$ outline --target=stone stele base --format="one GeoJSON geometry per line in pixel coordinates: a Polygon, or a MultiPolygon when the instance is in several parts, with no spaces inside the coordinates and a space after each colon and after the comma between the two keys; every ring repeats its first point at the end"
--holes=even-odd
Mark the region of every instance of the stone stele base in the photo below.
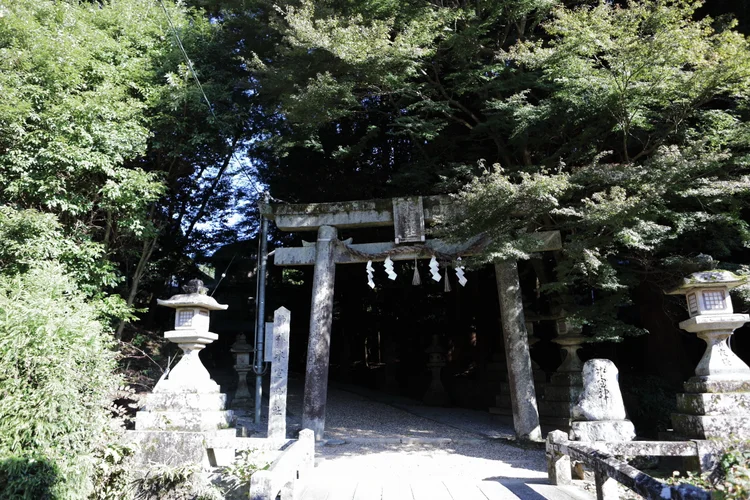
{"type": "Polygon", "coordinates": [[[211,431],[228,428],[233,422],[234,416],[232,410],[225,410],[226,404],[226,395],[221,393],[155,392],[146,397],[143,411],[137,412],[135,422],[136,430],[165,430],[188,431],[211,431]]]}
{"type": "Polygon", "coordinates": [[[589,442],[592,441],[605,441],[609,442],[622,441],[630,441],[634,439],[636,435],[633,423],[628,420],[604,420],[602,421],[577,421],[572,423],[570,433],[570,440],[589,442]]]}
{"type": "Polygon", "coordinates": [[[192,463],[201,464],[205,467],[229,465],[234,458],[234,448],[210,449],[205,445],[209,441],[216,441],[219,437],[229,444],[236,433],[236,429],[230,428],[234,419],[233,411],[226,409],[226,395],[218,392],[218,387],[210,392],[171,391],[164,389],[166,384],[161,384],[156,387],[161,389],[150,394],[146,397],[142,410],[137,412],[135,422],[136,431],[128,431],[129,440],[138,445],[135,459],[137,464],[144,466],[154,463],[174,466],[192,463]]]}
{"type": "Polygon", "coordinates": [[[686,392],[677,396],[677,413],[671,414],[675,433],[683,438],[702,439],[726,439],[740,441],[750,441],[750,381],[714,380],[705,377],[693,377],[685,385],[686,392]]]}
{"type": "Polygon", "coordinates": [[[137,446],[135,461],[138,466],[147,467],[153,464],[176,466],[191,464],[199,465],[206,469],[213,466],[225,466],[230,464],[235,457],[235,448],[217,449],[208,449],[206,443],[217,438],[230,444],[236,433],[235,429],[227,429],[210,432],[169,431],[128,431],[125,438],[137,446]]]}

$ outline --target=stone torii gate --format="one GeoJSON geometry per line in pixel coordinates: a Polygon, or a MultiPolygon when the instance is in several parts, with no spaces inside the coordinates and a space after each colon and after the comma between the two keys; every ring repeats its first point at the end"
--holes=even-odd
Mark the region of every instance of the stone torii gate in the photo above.
{"type": "MultiPolygon", "coordinates": [[[[471,255],[482,249],[482,238],[477,237],[462,244],[451,244],[442,240],[425,238],[425,225],[456,209],[448,196],[430,196],[330,203],[300,204],[272,204],[262,207],[263,216],[275,222],[282,231],[317,231],[317,241],[295,248],[277,248],[274,253],[274,264],[280,266],[314,265],[314,271],[303,409],[303,427],[313,429],[317,440],[322,439],[324,430],[336,264],[365,263],[369,260],[382,261],[389,255],[393,261],[446,256],[471,255]],[[338,228],[358,228],[394,226],[394,242],[356,244],[338,239],[338,228]]],[[[541,440],[541,434],[516,260],[495,262],[495,267],[509,379],[514,426],[517,437],[522,440],[541,440]]],[[[559,231],[530,233],[536,243],[529,251],[536,252],[562,249],[559,231]]]]}

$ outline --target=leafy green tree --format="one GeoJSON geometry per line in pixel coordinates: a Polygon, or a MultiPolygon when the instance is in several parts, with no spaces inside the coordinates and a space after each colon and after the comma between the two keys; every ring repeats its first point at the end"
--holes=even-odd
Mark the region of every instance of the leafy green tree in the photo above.
{"type": "Polygon", "coordinates": [[[137,296],[143,282],[150,286],[169,281],[187,258],[218,239],[229,237],[227,221],[234,206],[247,198],[249,186],[235,160],[245,146],[253,112],[246,69],[226,40],[220,25],[172,1],[112,0],[101,3],[56,0],[24,1],[0,2],[3,23],[0,27],[0,85],[7,97],[0,109],[0,200],[21,208],[34,208],[57,215],[65,233],[80,242],[87,241],[103,245],[99,256],[110,260],[118,271],[91,285],[95,291],[120,292],[128,307],[138,304],[137,296]],[[203,86],[197,85],[180,47],[184,47],[203,86]],[[218,231],[205,222],[213,218],[218,231]]]}
{"type": "MultiPolygon", "coordinates": [[[[559,280],[548,288],[577,293],[580,319],[592,324],[598,337],[615,337],[629,330],[616,320],[618,307],[629,303],[631,290],[646,282],[663,289],[697,264],[689,262],[699,253],[730,261],[743,253],[750,240],[745,216],[748,205],[746,100],[750,81],[750,48],[745,37],[732,30],[733,24],[714,27],[711,18],[694,19],[697,2],[631,2],[624,8],[605,3],[576,9],[557,8],[545,29],[550,39],[516,44],[507,56],[509,62],[541,72],[549,91],[541,96],[529,89],[496,102],[495,106],[510,112],[515,125],[514,136],[527,137],[529,145],[546,138],[537,132],[555,128],[556,158],[537,158],[544,166],[535,187],[520,203],[543,202],[548,215],[533,210],[537,227],[560,227],[569,235],[557,268],[559,280]],[[565,181],[564,190],[553,182],[555,178],[565,181]]],[[[502,227],[508,217],[498,212],[485,217],[478,207],[493,200],[482,191],[496,192],[504,183],[517,183],[518,173],[490,174],[474,181],[460,196],[473,208],[461,222],[459,233],[502,227]]],[[[501,242],[519,236],[520,222],[495,241],[501,242]]]]}
{"type": "Polygon", "coordinates": [[[86,498],[92,493],[97,474],[96,450],[105,448],[115,436],[110,403],[121,379],[114,374],[116,354],[112,340],[102,321],[114,309],[105,297],[95,300],[77,284],[88,271],[111,273],[97,258],[87,259],[76,242],[65,237],[54,216],[32,210],[18,211],[0,207],[0,236],[4,242],[0,270],[0,391],[4,395],[0,412],[0,495],[4,498],[86,498]]]}
{"type": "Polygon", "coordinates": [[[726,261],[741,259],[747,243],[746,101],[750,58],[746,38],[735,30],[736,22],[712,5],[719,18],[705,17],[701,2],[649,0],[618,3],[532,0],[472,2],[310,1],[273,3],[255,0],[234,11],[232,2],[225,3],[223,22],[242,30],[242,51],[257,82],[258,100],[270,117],[268,132],[251,151],[261,160],[261,172],[275,195],[288,200],[316,201],[457,191],[467,210],[445,225],[444,232],[458,239],[484,231],[493,240],[481,262],[506,256],[527,257],[521,250],[525,231],[563,229],[566,249],[554,256],[555,274],[542,285],[553,300],[590,325],[598,338],[614,338],[644,330],[623,324],[618,315],[641,288],[662,289],[682,273],[700,268],[698,253],[726,261]]]}

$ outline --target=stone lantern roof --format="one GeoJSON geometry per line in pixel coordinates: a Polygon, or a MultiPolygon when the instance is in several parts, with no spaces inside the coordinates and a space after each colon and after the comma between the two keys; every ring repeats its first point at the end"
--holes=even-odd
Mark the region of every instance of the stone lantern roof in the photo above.
{"type": "Polygon", "coordinates": [[[175,308],[198,307],[209,310],[226,310],[229,306],[225,304],[220,304],[212,297],[206,294],[208,289],[204,286],[201,280],[194,279],[183,286],[184,294],[177,294],[166,300],[157,299],[158,305],[175,308]]]}
{"type": "Polygon", "coordinates": [[[670,295],[682,295],[686,294],[691,290],[702,288],[719,288],[723,287],[730,289],[740,286],[746,283],[745,277],[736,275],[728,271],[720,270],[713,270],[709,271],[697,272],[683,279],[683,284],[666,293],[670,295]]]}

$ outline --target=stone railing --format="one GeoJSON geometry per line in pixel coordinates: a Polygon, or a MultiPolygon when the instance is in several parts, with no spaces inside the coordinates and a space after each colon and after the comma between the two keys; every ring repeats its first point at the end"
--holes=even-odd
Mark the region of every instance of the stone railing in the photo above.
{"type": "Polygon", "coordinates": [[[273,463],[268,470],[255,472],[250,478],[250,500],[275,500],[280,496],[281,500],[292,500],[298,497],[300,492],[294,490],[299,488],[299,481],[312,471],[314,464],[314,448],[315,444],[313,430],[305,429],[300,432],[298,440],[285,449],[282,453],[273,463]]]}
{"type": "Polygon", "coordinates": [[[613,442],[585,442],[569,441],[566,433],[559,431],[553,431],[548,434],[546,447],[549,479],[553,485],[571,485],[571,459],[582,463],[594,472],[597,500],[616,500],[620,498],[617,489],[618,482],[649,500],[710,500],[711,494],[706,490],[687,484],[672,486],[665,484],[622,461],[614,456],[670,456],[695,457],[703,464],[713,463],[712,450],[701,449],[700,442],[695,441],[677,442],[645,441],[613,442]]]}

